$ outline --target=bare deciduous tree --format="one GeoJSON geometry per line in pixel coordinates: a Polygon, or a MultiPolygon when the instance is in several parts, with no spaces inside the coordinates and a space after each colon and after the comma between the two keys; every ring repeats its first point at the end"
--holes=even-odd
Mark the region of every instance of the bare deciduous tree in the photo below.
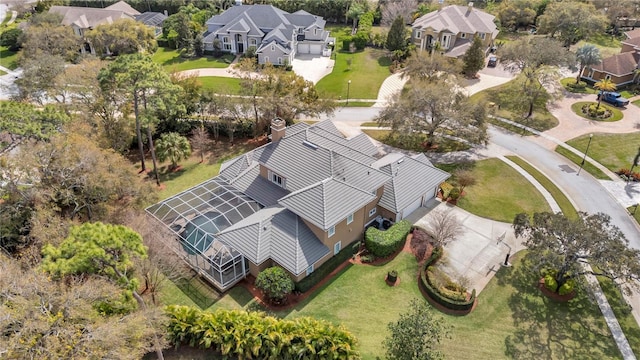
{"type": "Polygon", "coordinates": [[[381,22],[383,25],[390,26],[397,17],[402,17],[406,24],[410,24],[413,20],[413,14],[418,6],[418,0],[397,0],[395,1],[388,1],[382,10],[382,18],[381,22]]]}
{"type": "Polygon", "coordinates": [[[200,163],[204,162],[204,154],[207,150],[211,142],[208,132],[203,126],[199,126],[191,132],[191,145],[194,150],[200,155],[201,159],[200,163]]]}
{"type": "Polygon", "coordinates": [[[430,215],[430,219],[426,229],[432,237],[436,246],[444,246],[457,238],[463,229],[461,222],[458,219],[452,211],[433,211],[430,215]]]}
{"type": "Polygon", "coordinates": [[[454,175],[458,185],[459,185],[461,194],[463,192],[465,187],[474,185],[476,183],[476,179],[472,172],[469,170],[464,169],[460,169],[456,171],[455,171],[454,175]]]}

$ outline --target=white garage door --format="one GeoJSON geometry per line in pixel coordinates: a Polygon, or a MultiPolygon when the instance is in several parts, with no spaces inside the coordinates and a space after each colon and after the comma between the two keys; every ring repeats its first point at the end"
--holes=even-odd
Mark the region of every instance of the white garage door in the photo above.
{"type": "Polygon", "coordinates": [[[304,54],[308,54],[310,50],[310,48],[309,44],[298,44],[298,53],[304,54]]]}
{"type": "Polygon", "coordinates": [[[322,44],[312,44],[310,47],[310,53],[313,54],[322,54],[322,44]]]}
{"type": "Polygon", "coordinates": [[[406,218],[408,216],[422,205],[422,197],[421,197],[417,199],[416,200],[404,209],[403,208],[402,215],[402,219],[406,218]]]}

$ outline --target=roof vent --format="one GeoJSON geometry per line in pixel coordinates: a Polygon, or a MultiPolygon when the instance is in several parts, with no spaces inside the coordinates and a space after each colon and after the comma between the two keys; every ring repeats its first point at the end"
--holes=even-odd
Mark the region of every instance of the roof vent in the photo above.
{"type": "Polygon", "coordinates": [[[311,148],[315,150],[316,149],[318,149],[318,146],[317,145],[306,140],[303,141],[303,145],[304,145],[311,148]]]}
{"type": "Polygon", "coordinates": [[[399,164],[403,162],[404,160],[404,158],[401,159],[396,162],[399,164]]]}

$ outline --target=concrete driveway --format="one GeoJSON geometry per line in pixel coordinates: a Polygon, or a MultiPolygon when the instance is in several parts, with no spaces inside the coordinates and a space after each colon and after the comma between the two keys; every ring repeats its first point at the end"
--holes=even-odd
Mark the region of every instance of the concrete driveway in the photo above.
{"type": "Polygon", "coordinates": [[[297,75],[301,76],[306,80],[313,82],[315,84],[321,79],[332,72],[335,61],[327,57],[316,55],[302,55],[298,54],[293,60],[292,65],[293,70],[297,75]]]}
{"type": "Polygon", "coordinates": [[[420,227],[427,228],[431,217],[437,212],[452,212],[462,225],[464,230],[460,234],[456,240],[445,246],[444,258],[439,263],[442,270],[454,280],[464,279],[469,289],[475,289],[478,294],[482,291],[503,263],[507,253],[514,254],[518,251],[524,249],[520,240],[516,238],[510,224],[491,220],[474,215],[458,207],[435,200],[429,206],[420,208],[408,217],[409,221],[420,227]]]}

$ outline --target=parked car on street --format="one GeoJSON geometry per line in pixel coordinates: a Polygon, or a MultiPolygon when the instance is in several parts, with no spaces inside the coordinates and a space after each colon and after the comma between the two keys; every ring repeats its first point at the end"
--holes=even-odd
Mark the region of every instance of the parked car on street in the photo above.
{"type": "Polygon", "coordinates": [[[604,101],[618,107],[623,107],[628,105],[629,104],[629,100],[621,96],[621,94],[617,92],[606,92],[600,91],[597,96],[597,99],[600,100],[604,101]]]}
{"type": "Polygon", "coordinates": [[[495,67],[497,64],[497,56],[493,55],[490,55],[489,58],[487,65],[487,67],[495,67]]]}

